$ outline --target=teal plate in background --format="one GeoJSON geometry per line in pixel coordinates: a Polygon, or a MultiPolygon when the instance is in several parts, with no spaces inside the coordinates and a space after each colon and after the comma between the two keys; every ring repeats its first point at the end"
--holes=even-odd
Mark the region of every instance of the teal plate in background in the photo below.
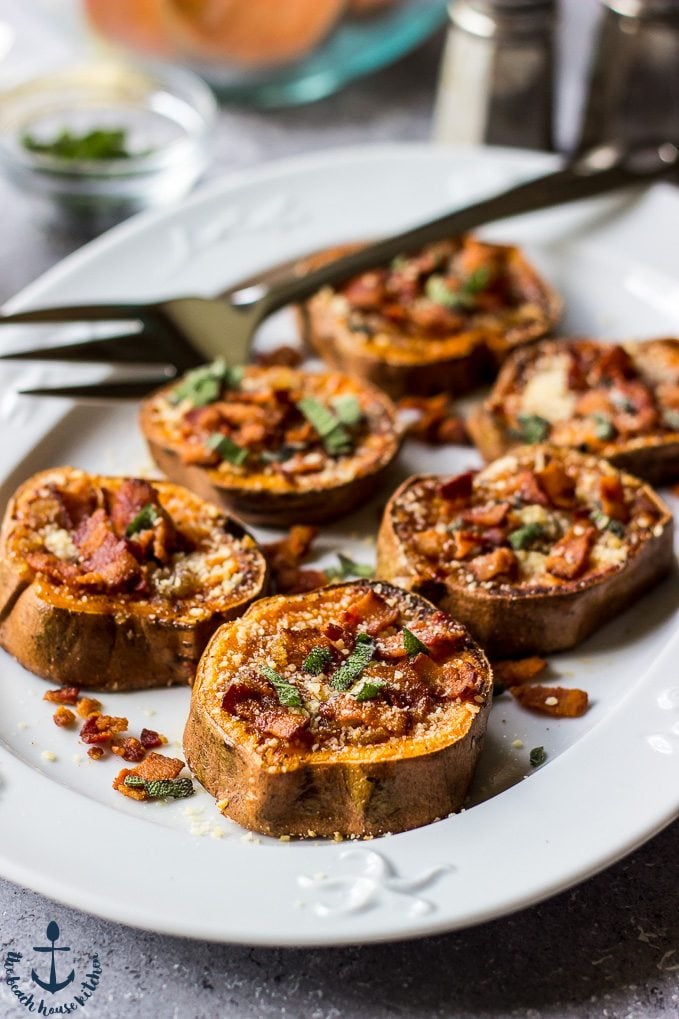
{"type": "Polygon", "coordinates": [[[413,49],[444,24],[446,18],[447,0],[401,0],[397,5],[383,13],[344,20],[324,42],[304,59],[282,68],[251,71],[212,63],[192,64],[192,68],[209,82],[221,99],[247,103],[264,108],[274,108],[311,102],[332,94],[354,80],[388,65],[413,49]]]}

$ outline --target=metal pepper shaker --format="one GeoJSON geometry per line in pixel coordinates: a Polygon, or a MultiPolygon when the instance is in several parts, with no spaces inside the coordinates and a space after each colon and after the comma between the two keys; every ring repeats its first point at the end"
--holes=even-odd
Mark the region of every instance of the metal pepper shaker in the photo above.
{"type": "Polygon", "coordinates": [[[449,10],[450,25],[442,62],[433,123],[433,135],[436,141],[478,144],[491,144],[551,149],[553,144],[554,46],[556,0],[452,0],[449,10]]]}
{"type": "Polygon", "coordinates": [[[588,93],[578,147],[582,149],[604,142],[634,142],[654,138],[679,139],[679,0],[601,0],[603,8],[595,57],[590,74],[588,93]]]}

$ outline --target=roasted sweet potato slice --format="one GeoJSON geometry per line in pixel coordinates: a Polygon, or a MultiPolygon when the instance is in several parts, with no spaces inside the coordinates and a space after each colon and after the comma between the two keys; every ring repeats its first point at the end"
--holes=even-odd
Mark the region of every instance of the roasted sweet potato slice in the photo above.
{"type": "Polygon", "coordinates": [[[217,504],[239,513],[251,522],[281,526],[319,522],[343,516],[372,495],[398,451],[402,436],[392,401],[374,387],[336,373],[312,373],[279,366],[266,367],[250,366],[236,372],[216,363],[190,373],[180,383],[165,387],[142,403],[141,426],[153,458],[167,476],[217,504]]]}
{"type": "MultiPolygon", "coordinates": [[[[470,414],[466,425],[472,440],[485,458],[489,461],[526,442],[545,442],[602,456],[623,470],[654,483],[670,482],[679,477],[679,339],[669,338],[620,345],[584,340],[547,340],[513,353],[504,365],[488,398],[470,414]]],[[[601,492],[604,512],[615,517],[615,492],[601,492]]]]}
{"type": "MultiPolygon", "coordinates": [[[[561,301],[515,247],[489,244],[469,236],[434,243],[415,255],[395,260],[389,268],[372,270],[352,279],[336,290],[327,286],[305,302],[302,311],[303,330],[310,344],[329,365],[373,382],[393,396],[447,392],[462,393],[470,391],[484,379],[493,375],[510,350],[550,334],[561,314],[561,301]]],[[[316,255],[300,266],[301,272],[357,247],[353,245],[316,255]]]]}
{"type": "Polygon", "coordinates": [[[632,476],[618,471],[607,461],[573,451],[545,446],[524,446],[489,465],[470,479],[468,473],[452,479],[426,475],[410,478],[397,490],[385,510],[378,538],[377,576],[410,590],[419,591],[466,624],[474,636],[493,655],[510,656],[572,648],[667,574],[672,562],[672,518],[669,509],[653,490],[632,476]],[[616,511],[616,517],[603,511],[605,506],[616,511]]]}
{"type": "Polygon", "coordinates": [[[66,467],[43,472],[25,482],[10,501],[0,535],[0,644],[30,670],[47,679],[65,684],[61,690],[48,692],[48,699],[63,703],[78,703],[77,712],[85,717],[100,707],[94,700],[81,710],[78,687],[117,690],[169,685],[191,681],[198,660],[210,636],[221,623],[239,614],[265,590],[268,578],[267,563],[253,539],[240,523],[176,484],[97,476],[66,467]]]}
{"type": "Polygon", "coordinates": [[[460,808],[481,747],[492,696],[492,678],[487,660],[462,626],[421,598],[385,584],[363,581],[332,586],[308,594],[259,600],[240,620],[219,629],[201,660],[184,737],[187,764],[211,794],[224,803],[224,813],[246,827],[272,835],[375,835],[418,827],[460,808]]]}

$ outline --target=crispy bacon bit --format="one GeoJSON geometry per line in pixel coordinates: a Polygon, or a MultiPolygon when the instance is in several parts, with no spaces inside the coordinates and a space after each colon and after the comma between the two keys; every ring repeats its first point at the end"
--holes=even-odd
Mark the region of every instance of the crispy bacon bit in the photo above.
{"type": "Polygon", "coordinates": [[[517,574],[518,562],[514,553],[509,549],[500,547],[487,554],[474,558],[469,565],[472,572],[476,579],[481,582],[494,579],[500,576],[505,576],[509,579],[513,579],[517,574]]]}
{"type": "Polygon", "coordinates": [[[347,610],[343,611],[340,617],[340,623],[353,631],[361,624],[365,624],[365,630],[371,636],[375,636],[395,623],[399,616],[399,609],[390,605],[371,588],[360,598],[347,610]]]}
{"type": "Polygon", "coordinates": [[[489,503],[485,505],[473,507],[464,511],[461,515],[464,522],[475,526],[492,528],[504,523],[511,507],[509,503],[505,502],[489,503]]]}
{"type": "Polygon", "coordinates": [[[154,749],[167,743],[167,738],[155,731],[147,728],[142,728],[140,736],[140,740],[141,744],[145,750],[154,749]]]}
{"type": "Polygon", "coordinates": [[[125,796],[140,801],[145,801],[150,799],[146,791],[143,787],[131,787],[125,785],[125,779],[130,775],[138,774],[137,769],[129,769],[123,768],[114,779],[112,785],[113,789],[125,796]]]}
{"type": "Polygon", "coordinates": [[[480,536],[474,531],[457,530],[452,533],[453,549],[453,558],[461,560],[466,558],[473,553],[478,553],[481,541],[480,536]]]}
{"type": "Polygon", "coordinates": [[[434,528],[430,528],[415,533],[412,538],[413,545],[420,554],[428,558],[437,559],[441,551],[444,541],[444,535],[440,533],[434,528]]]}
{"type": "Polygon", "coordinates": [[[99,760],[105,756],[105,751],[103,747],[98,745],[90,747],[87,752],[88,757],[94,760],[99,760]]]}
{"type": "MultiPolygon", "coordinates": [[[[102,705],[97,699],[86,697],[77,700],[76,707],[76,711],[79,716],[85,718],[96,712],[100,712],[102,705]]],[[[73,703],[69,701],[68,703],[73,703]]]]}
{"type": "Polygon", "coordinates": [[[343,627],[331,622],[326,625],[322,633],[331,641],[337,641],[344,638],[347,634],[347,632],[343,627]]]}
{"type": "Polygon", "coordinates": [[[289,711],[282,707],[275,707],[264,711],[255,718],[254,723],[255,728],[261,733],[270,735],[283,741],[290,741],[299,739],[309,726],[309,716],[300,712],[289,711]]]}
{"type": "Polygon", "coordinates": [[[599,496],[603,513],[624,523],[629,520],[630,513],[625,498],[624,488],[620,479],[617,475],[601,475],[599,482],[599,496]]]}
{"type": "Polygon", "coordinates": [[[536,477],[540,487],[546,494],[551,505],[562,508],[569,508],[573,506],[575,495],[575,482],[566,471],[562,464],[555,459],[551,459],[541,471],[536,471],[536,477]]]}
{"type": "Polygon", "coordinates": [[[132,772],[149,781],[168,779],[175,779],[180,773],[184,766],[184,762],[179,759],[171,758],[158,754],[154,752],[150,752],[142,763],[132,772]]]}
{"type": "Polygon", "coordinates": [[[588,706],[588,696],[585,691],[574,688],[553,687],[538,685],[516,685],[510,687],[510,693],[525,707],[537,712],[558,717],[577,717],[583,715],[588,706]]]}
{"type": "Polygon", "coordinates": [[[585,528],[581,534],[577,534],[574,529],[570,529],[560,540],[555,543],[550,554],[545,562],[545,569],[551,574],[561,579],[571,580],[576,578],[585,571],[589,558],[590,550],[596,538],[596,532],[594,528],[585,528]]]}
{"type": "Polygon", "coordinates": [[[299,367],[303,359],[303,354],[298,348],[288,345],[280,345],[272,350],[256,353],[255,360],[257,364],[265,367],[278,366],[293,368],[299,367]]]}
{"type": "Polygon", "coordinates": [[[527,504],[536,504],[544,506],[548,506],[548,499],[545,493],[542,489],[534,472],[530,470],[526,469],[518,472],[513,482],[512,487],[513,491],[527,504]]]}
{"type": "Polygon", "coordinates": [[[348,281],[343,288],[345,297],[354,308],[364,310],[379,310],[386,297],[385,283],[386,271],[379,269],[366,272],[348,281]]]}
{"type": "Polygon", "coordinates": [[[591,384],[597,385],[605,380],[614,381],[623,380],[627,378],[633,378],[636,373],[634,363],[628,353],[619,345],[606,346],[594,363],[590,372],[589,380],[591,384]]]}
{"type": "Polygon", "coordinates": [[[110,743],[114,736],[128,729],[128,718],[111,716],[95,713],[88,716],[80,731],[80,739],[85,743],[89,744],[110,743]]]}
{"type": "Polygon", "coordinates": [[[418,417],[407,426],[406,431],[413,439],[430,444],[449,444],[468,445],[469,441],[463,419],[455,413],[449,393],[442,393],[431,397],[417,396],[405,396],[398,401],[398,409],[404,411],[414,411],[418,413],[418,417]]]}
{"type": "Polygon", "coordinates": [[[76,704],[80,695],[80,688],[73,686],[62,686],[61,688],[46,691],[43,696],[43,700],[55,703],[72,705],[76,704]]]}
{"type": "Polygon", "coordinates": [[[53,720],[56,725],[60,727],[69,727],[75,722],[76,717],[73,711],[62,705],[57,708],[53,716],[53,720]]]}
{"type": "Polygon", "coordinates": [[[277,591],[287,593],[295,589],[300,582],[300,565],[311,549],[312,544],[318,533],[318,528],[306,525],[297,525],[290,528],[286,537],[278,541],[263,546],[264,553],[269,563],[277,591]]]}
{"type": "Polygon", "coordinates": [[[547,660],[537,656],[532,656],[516,660],[496,660],[491,662],[495,682],[507,686],[516,686],[531,682],[547,667],[547,660]]]}
{"type": "Polygon", "coordinates": [[[104,509],[100,508],[90,517],[84,520],[73,535],[73,539],[82,556],[82,571],[78,577],[78,584],[113,592],[125,590],[140,580],[140,566],[130,551],[126,541],[117,537],[112,530],[104,509]]]}
{"type": "Polygon", "coordinates": [[[148,481],[134,478],[127,478],[122,483],[110,496],[110,516],[114,531],[118,537],[123,538],[129,525],[145,506],[150,505],[160,511],[157,492],[148,481]]]}
{"type": "Polygon", "coordinates": [[[111,741],[110,748],[115,755],[123,757],[126,761],[135,763],[143,760],[146,752],[145,749],[139,740],[133,737],[127,737],[119,741],[111,741]]]}
{"type": "Polygon", "coordinates": [[[478,471],[470,470],[447,480],[440,485],[439,491],[441,496],[448,501],[455,503],[466,504],[471,499],[473,480],[478,471]]]}
{"type": "Polygon", "coordinates": [[[290,586],[286,586],[285,593],[290,594],[295,594],[302,593],[318,589],[328,585],[328,578],[325,571],[316,569],[298,569],[294,581],[290,578],[290,586]]]}

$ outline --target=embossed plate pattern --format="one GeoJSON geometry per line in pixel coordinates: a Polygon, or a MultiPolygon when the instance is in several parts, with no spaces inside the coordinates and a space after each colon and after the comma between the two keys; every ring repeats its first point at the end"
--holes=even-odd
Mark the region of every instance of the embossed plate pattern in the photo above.
{"type": "MultiPolygon", "coordinates": [[[[504,696],[493,709],[487,743],[467,811],[412,832],[362,843],[283,842],[250,836],[222,818],[206,793],[169,805],[132,803],[111,790],[117,761],[89,762],[75,734],[56,729],[42,695],[46,685],[0,654],[0,873],[77,907],[120,921],[173,934],[255,944],[302,945],[378,941],[452,930],[521,908],[571,885],[630,851],[676,816],[679,781],[679,637],[674,620],[678,585],[675,576],[573,653],[551,657],[552,676],[589,691],[592,707],[581,720],[550,720],[526,713],[504,696]],[[536,771],[528,766],[529,749],[540,744],[547,751],[547,763],[536,771]]],[[[130,221],[68,259],[11,302],[15,308],[44,303],[210,293],[246,274],[314,248],[400,228],[553,165],[551,157],[513,151],[390,146],[307,157],[229,179],[170,212],[130,221]]],[[[674,272],[679,196],[668,184],[640,196],[607,199],[491,227],[488,236],[519,241],[567,298],[567,329],[609,337],[679,334],[679,292],[674,272]]],[[[63,381],[58,365],[6,363],[0,367],[0,480],[3,506],[15,486],[34,470],[65,462],[104,472],[136,473],[148,466],[131,407],[90,407],[18,397],[17,387],[63,381]]],[[[189,691],[167,690],[104,697],[108,712],[127,715],[134,731],[147,724],[179,741],[189,691]]],[[[365,562],[372,556],[379,501],[322,534],[319,559],[328,562],[339,547],[365,562]]],[[[473,450],[452,447],[434,450],[409,444],[391,483],[413,470],[452,471],[478,462],[473,450]]],[[[284,316],[267,328],[269,340],[283,339],[292,325],[284,316]]],[[[71,380],[99,377],[103,368],[70,369],[71,380]]],[[[35,342],[16,333],[7,343],[35,342]]]]}

